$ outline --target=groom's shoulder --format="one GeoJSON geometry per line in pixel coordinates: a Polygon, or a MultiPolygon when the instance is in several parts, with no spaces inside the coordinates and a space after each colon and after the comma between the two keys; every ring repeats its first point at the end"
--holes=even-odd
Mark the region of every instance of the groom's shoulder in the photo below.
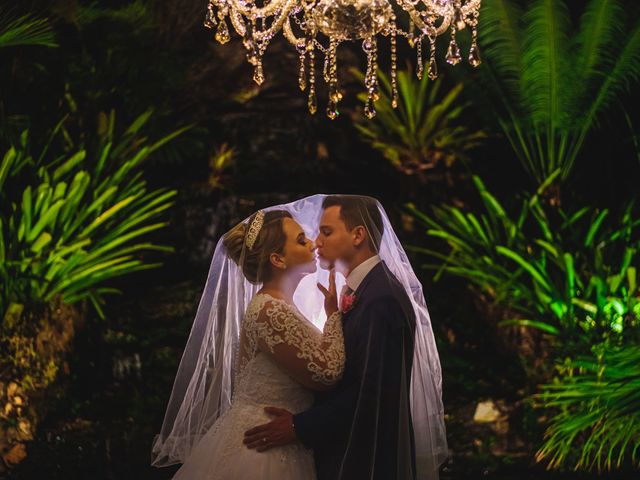
{"type": "Polygon", "coordinates": [[[378,288],[385,289],[390,292],[394,292],[399,289],[403,290],[402,286],[398,279],[388,267],[384,261],[380,261],[376,267],[376,272],[375,280],[378,285],[378,288]]]}
{"type": "Polygon", "coordinates": [[[390,271],[384,262],[380,262],[372,271],[371,281],[367,293],[369,298],[373,300],[388,302],[396,302],[403,304],[410,301],[404,288],[393,273],[390,271]]]}

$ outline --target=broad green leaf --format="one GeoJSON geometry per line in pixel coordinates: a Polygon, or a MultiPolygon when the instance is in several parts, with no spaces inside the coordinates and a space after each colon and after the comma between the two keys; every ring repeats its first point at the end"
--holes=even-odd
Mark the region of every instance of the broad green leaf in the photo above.
{"type": "Polygon", "coordinates": [[[552,290],[551,284],[547,280],[531,263],[527,261],[519,254],[514,251],[502,246],[497,246],[496,251],[500,254],[511,259],[527,271],[537,283],[541,285],[547,292],[552,290]]]}
{"type": "Polygon", "coordinates": [[[608,209],[603,209],[598,215],[592,224],[585,238],[584,242],[584,246],[587,247],[593,246],[592,245],[596,235],[602,224],[602,223],[608,214],[608,209]]]}
{"type": "Polygon", "coordinates": [[[51,225],[64,203],[64,200],[59,200],[53,204],[40,218],[29,233],[26,238],[27,242],[32,242],[43,230],[46,226],[51,225]]]}
{"type": "Polygon", "coordinates": [[[15,158],[16,158],[16,153],[15,148],[11,147],[6,153],[3,158],[2,163],[0,163],[0,193],[3,189],[4,183],[10,172],[15,158]]]}
{"type": "Polygon", "coordinates": [[[581,299],[575,298],[573,298],[572,301],[573,304],[594,315],[598,314],[598,306],[592,303],[581,299]]]}
{"type": "Polygon", "coordinates": [[[89,235],[95,229],[128,205],[136,199],[133,197],[129,197],[119,202],[101,214],[90,224],[86,228],[80,232],[79,237],[85,237],[89,235]]]}
{"type": "Polygon", "coordinates": [[[62,177],[71,171],[85,160],[86,156],[86,151],[82,150],[76,153],[66,162],[54,171],[53,176],[53,180],[56,181],[60,180],[62,177]]]}
{"type": "Polygon", "coordinates": [[[41,233],[37,240],[32,244],[31,249],[34,253],[38,253],[52,240],[52,236],[48,233],[46,232],[42,232],[44,233],[41,233]]]}
{"type": "Polygon", "coordinates": [[[534,320],[520,319],[513,319],[511,320],[505,320],[498,323],[498,326],[502,327],[513,326],[519,326],[530,327],[538,329],[550,334],[555,335],[560,335],[560,331],[554,326],[544,322],[534,320]]]}

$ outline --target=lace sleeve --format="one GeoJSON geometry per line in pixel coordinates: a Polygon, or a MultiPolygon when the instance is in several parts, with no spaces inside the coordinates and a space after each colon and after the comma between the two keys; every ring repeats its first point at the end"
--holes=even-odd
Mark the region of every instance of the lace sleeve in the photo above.
{"type": "Polygon", "coordinates": [[[292,308],[282,301],[267,301],[261,310],[256,321],[258,344],[260,350],[271,356],[275,362],[293,378],[304,386],[316,390],[329,390],[342,378],[345,356],[341,315],[338,311],[328,319],[322,332],[320,331],[292,308]]]}

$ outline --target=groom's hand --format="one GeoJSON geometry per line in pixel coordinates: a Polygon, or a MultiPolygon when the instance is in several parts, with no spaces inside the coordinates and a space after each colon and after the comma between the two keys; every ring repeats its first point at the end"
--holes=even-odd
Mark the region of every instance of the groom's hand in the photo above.
{"type": "Polygon", "coordinates": [[[293,414],[284,409],[273,407],[264,407],[266,413],[275,417],[271,422],[258,426],[246,431],[243,443],[250,449],[255,449],[259,452],[265,451],[271,448],[288,444],[294,442],[296,438],[293,421],[293,414]]]}

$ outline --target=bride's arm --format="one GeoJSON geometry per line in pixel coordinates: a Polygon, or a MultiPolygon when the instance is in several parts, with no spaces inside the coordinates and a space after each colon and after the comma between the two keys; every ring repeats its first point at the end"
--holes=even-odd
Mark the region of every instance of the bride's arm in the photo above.
{"type": "Polygon", "coordinates": [[[342,378],[345,356],[341,314],[337,312],[330,316],[325,324],[323,332],[319,331],[305,319],[300,317],[290,308],[280,301],[267,301],[256,320],[258,343],[260,350],[267,354],[289,375],[304,386],[316,390],[329,390],[342,378]]]}

